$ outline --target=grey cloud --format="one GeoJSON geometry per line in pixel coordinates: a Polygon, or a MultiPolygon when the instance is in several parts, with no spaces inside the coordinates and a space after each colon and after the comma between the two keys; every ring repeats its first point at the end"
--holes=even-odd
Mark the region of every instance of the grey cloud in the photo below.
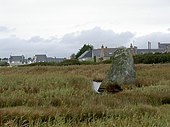
{"type": "Polygon", "coordinates": [[[66,51],[63,51],[64,47],[61,47],[58,42],[57,40],[51,40],[41,39],[41,41],[36,39],[31,39],[27,40],[14,37],[9,37],[11,38],[6,38],[0,39],[0,46],[1,44],[0,51],[0,57],[9,57],[9,55],[22,55],[22,54],[28,57],[31,57],[36,54],[47,54],[49,56],[63,57],[67,56],[70,52],[66,51]]]}
{"type": "Polygon", "coordinates": [[[150,34],[143,36],[133,39],[135,40],[135,45],[137,45],[137,47],[142,48],[147,48],[147,42],[150,41],[152,45],[152,48],[158,48],[158,42],[170,42],[170,33],[155,32],[150,34]]]}
{"type": "Polygon", "coordinates": [[[34,54],[45,53],[49,55],[50,56],[64,57],[68,57],[73,53],[77,53],[78,51],[82,46],[83,45],[88,43],[93,45],[95,48],[99,48],[102,44],[108,47],[115,47],[124,45],[125,43],[130,41],[134,36],[134,34],[130,32],[116,33],[115,33],[111,30],[104,30],[98,27],[92,28],[94,29],[71,33],[67,34],[60,39],[55,37],[52,37],[48,39],[44,39],[39,36],[35,36],[27,40],[23,39],[17,38],[15,36],[7,38],[1,39],[0,40],[0,45],[4,45],[0,48],[0,57],[6,56],[6,57],[10,55],[11,53],[12,55],[23,54],[29,56],[33,56],[34,54]]]}
{"type": "Polygon", "coordinates": [[[39,36],[33,36],[35,37],[32,37],[27,41],[31,42],[35,42],[33,43],[37,42],[41,42],[45,40],[39,36]]]}
{"type": "Polygon", "coordinates": [[[85,43],[89,43],[95,46],[96,47],[100,47],[102,44],[106,46],[113,47],[117,46],[121,46],[128,42],[130,42],[132,38],[133,38],[135,34],[131,33],[132,32],[115,33],[111,30],[104,30],[99,27],[95,27],[95,28],[77,33],[73,33],[65,35],[63,38],[61,42],[64,43],[66,43],[72,45],[78,45],[79,47],[85,43]]]}
{"type": "Polygon", "coordinates": [[[8,28],[4,26],[0,26],[0,32],[8,32],[15,31],[15,28],[8,28]]]}

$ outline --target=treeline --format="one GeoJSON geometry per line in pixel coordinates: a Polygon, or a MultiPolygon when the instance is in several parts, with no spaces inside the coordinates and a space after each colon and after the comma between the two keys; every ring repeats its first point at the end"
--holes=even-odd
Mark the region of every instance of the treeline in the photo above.
{"type": "Polygon", "coordinates": [[[134,56],[134,60],[135,64],[143,63],[144,64],[151,64],[156,63],[154,64],[159,63],[170,63],[170,53],[163,53],[165,54],[160,53],[156,53],[154,54],[150,53],[148,54],[144,54],[136,55],[134,56]]]}

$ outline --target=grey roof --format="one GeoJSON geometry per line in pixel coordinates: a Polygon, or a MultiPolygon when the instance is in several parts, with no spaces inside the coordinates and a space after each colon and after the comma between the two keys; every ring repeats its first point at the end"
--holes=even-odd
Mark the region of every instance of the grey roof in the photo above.
{"type": "Polygon", "coordinates": [[[92,58],[92,50],[88,50],[90,51],[85,51],[79,58],[79,59],[88,58],[92,58]]]}
{"type": "Polygon", "coordinates": [[[101,49],[93,49],[92,53],[93,51],[93,56],[100,57],[101,55],[101,49]]]}
{"type": "Polygon", "coordinates": [[[23,55],[21,56],[10,56],[10,59],[9,57],[10,62],[15,61],[24,62],[25,58],[23,55]]]}
{"type": "Polygon", "coordinates": [[[37,62],[47,62],[47,56],[44,54],[40,55],[35,55],[34,59],[36,63],[37,62]]]}
{"type": "Polygon", "coordinates": [[[160,43],[160,45],[170,45],[170,42],[165,42],[167,43],[160,43]]]}
{"type": "Polygon", "coordinates": [[[158,45],[160,49],[167,49],[165,48],[170,47],[170,43],[159,43],[158,45]]]}
{"type": "Polygon", "coordinates": [[[111,57],[116,50],[118,48],[104,48],[104,49],[94,49],[93,51],[93,55],[99,57],[103,56],[102,55],[102,50],[103,50],[104,54],[104,57],[111,57]]]}
{"type": "Polygon", "coordinates": [[[37,57],[47,57],[46,54],[40,54],[38,55],[34,55],[37,57]]]}
{"type": "Polygon", "coordinates": [[[105,57],[109,57],[113,56],[113,55],[117,48],[105,48],[104,51],[104,55],[105,57]]]}
{"type": "Polygon", "coordinates": [[[150,53],[161,53],[165,52],[164,49],[137,49],[137,54],[141,54],[150,53]]]}
{"type": "Polygon", "coordinates": [[[59,58],[47,57],[47,62],[61,62],[65,59],[63,58],[59,58]]]}
{"type": "Polygon", "coordinates": [[[95,49],[88,51],[84,52],[79,58],[79,59],[88,58],[92,58],[94,56],[98,57],[102,57],[102,50],[103,50],[104,53],[104,57],[111,57],[117,48],[103,48],[105,49],[95,49]]]}

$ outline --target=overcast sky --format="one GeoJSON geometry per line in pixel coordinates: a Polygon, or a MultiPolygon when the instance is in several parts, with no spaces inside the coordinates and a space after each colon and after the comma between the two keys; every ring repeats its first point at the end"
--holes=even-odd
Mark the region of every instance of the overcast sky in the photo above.
{"type": "Polygon", "coordinates": [[[0,57],[9,57],[9,55],[20,55],[31,56],[42,53],[49,55],[47,56],[65,57],[69,57],[72,53],[76,53],[84,44],[92,44],[95,48],[99,48],[102,44],[109,47],[129,46],[131,42],[139,48],[147,48],[147,41],[152,41],[152,48],[157,48],[157,42],[170,42],[170,0],[0,0],[0,57]]]}

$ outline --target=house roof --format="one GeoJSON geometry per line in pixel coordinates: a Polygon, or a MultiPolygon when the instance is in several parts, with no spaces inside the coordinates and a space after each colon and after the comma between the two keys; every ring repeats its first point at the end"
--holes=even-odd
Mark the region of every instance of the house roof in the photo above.
{"type": "Polygon", "coordinates": [[[109,57],[113,56],[113,55],[117,48],[105,48],[104,51],[104,55],[105,57],[109,57]]]}
{"type": "Polygon", "coordinates": [[[163,53],[164,51],[164,49],[137,49],[137,54],[151,53],[163,53]]]}
{"type": "Polygon", "coordinates": [[[116,50],[118,48],[105,48],[101,49],[94,49],[93,51],[93,55],[99,57],[103,56],[102,55],[102,51],[103,49],[103,53],[104,57],[111,57],[116,50]]]}
{"type": "Polygon", "coordinates": [[[88,50],[90,51],[85,51],[79,58],[79,59],[88,58],[92,58],[92,50],[88,50]]]}
{"type": "Polygon", "coordinates": [[[63,58],[59,58],[47,57],[47,62],[61,62],[65,59],[63,58]]]}
{"type": "Polygon", "coordinates": [[[167,43],[160,43],[160,45],[170,45],[170,42],[165,42],[167,43]]]}
{"type": "Polygon", "coordinates": [[[100,57],[101,55],[101,49],[93,49],[92,53],[93,51],[93,56],[100,57]]]}
{"type": "Polygon", "coordinates": [[[47,56],[44,54],[40,55],[42,54],[38,55],[35,55],[34,59],[37,61],[42,62],[47,62],[47,56]]]}
{"type": "Polygon", "coordinates": [[[36,55],[34,56],[36,57],[47,57],[46,54],[38,54],[36,55]]]}
{"type": "Polygon", "coordinates": [[[159,43],[159,48],[163,49],[167,49],[165,48],[170,47],[170,43],[159,43]]]}
{"type": "Polygon", "coordinates": [[[21,56],[10,56],[9,60],[10,58],[10,61],[21,61],[21,62],[25,60],[23,59],[25,59],[23,55],[21,56]]]}
{"type": "Polygon", "coordinates": [[[102,50],[103,50],[104,55],[103,53],[104,57],[111,57],[117,48],[102,48],[104,49],[95,49],[88,51],[84,52],[79,58],[79,59],[88,58],[92,58],[94,56],[98,57],[102,57],[102,50]]]}

